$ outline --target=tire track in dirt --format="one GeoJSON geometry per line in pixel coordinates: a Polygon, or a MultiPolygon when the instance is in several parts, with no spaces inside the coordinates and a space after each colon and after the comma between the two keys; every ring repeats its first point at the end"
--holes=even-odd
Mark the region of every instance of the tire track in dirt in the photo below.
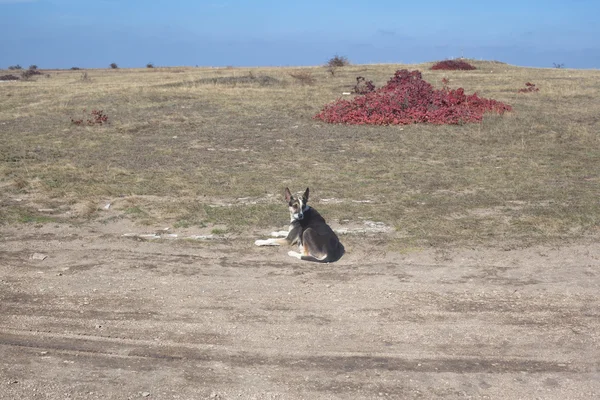
{"type": "Polygon", "coordinates": [[[0,327],[0,346],[12,346],[59,352],[68,354],[79,353],[102,357],[141,358],[184,361],[188,360],[209,362],[215,360],[245,367],[268,364],[284,368],[312,369],[345,372],[363,369],[379,369],[387,371],[405,371],[471,373],[542,372],[587,372],[600,369],[600,361],[585,363],[557,363],[531,359],[514,359],[467,357],[455,358],[448,357],[426,358],[412,358],[397,354],[385,353],[365,354],[361,352],[339,352],[321,351],[316,354],[297,354],[275,351],[267,347],[251,351],[239,350],[232,348],[194,343],[155,342],[154,341],[118,338],[94,335],[81,335],[50,332],[17,330],[0,327]]]}

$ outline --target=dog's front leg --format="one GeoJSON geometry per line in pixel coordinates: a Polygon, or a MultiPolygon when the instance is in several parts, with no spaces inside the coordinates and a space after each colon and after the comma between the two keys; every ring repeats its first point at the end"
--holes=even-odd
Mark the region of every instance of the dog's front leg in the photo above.
{"type": "Polygon", "coordinates": [[[260,246],[277,246],[284,245],[288,244],[287,238],[268,238],[270,239],[258,240],[255,241],[255,245],[260,246]]]}
{"type": "Polygon", "coordinates": [[[301,227],[301,225],[293,226],[289,231],[272,232],[271,236],[276,236],[279,238],[273,238],[261,240],[256,240],[254,245],[261,246],[277,246],[289,244],[291,245],[296,244],[299,240],[301,233],[301,227]]]}
{"type": "Polygon", "coordinates": [[[273,237],[280,238],[284,238],[288,236],[289,231],[277,231],[275,232],[271,232],[271,236],[273,237]]]}

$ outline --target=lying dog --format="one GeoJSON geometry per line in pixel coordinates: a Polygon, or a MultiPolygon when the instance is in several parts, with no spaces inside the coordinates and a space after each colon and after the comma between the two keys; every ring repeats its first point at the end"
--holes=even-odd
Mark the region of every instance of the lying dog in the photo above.
{"type": "Polygon", "coordinates": [[[315,209],[308,206],[309,188],[307,188],[302,197],[293,197],[289,188],[285,188],[285,200],[289,203],[290,219],[289,231],[284,231],[274,232],[270,235],[277,237],[263,240],[257,240],[254,245],[261,246],[275,246],[287,244],[292,245],[298,244],[299,248],[301,252],[289,251],[288,255],[305,261],[324,262],[333,262],[339,260],[344,253],[344,248],[334,231],[328,226],[324,219],[315,209]]]}

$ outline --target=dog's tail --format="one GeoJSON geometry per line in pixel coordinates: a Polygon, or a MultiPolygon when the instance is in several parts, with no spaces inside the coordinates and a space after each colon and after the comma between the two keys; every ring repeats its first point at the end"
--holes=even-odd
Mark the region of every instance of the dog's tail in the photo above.
{"type": "Polygon", "coordinates": [[[310,261],[314,262],[325,263],[329,262],[328,257],[328,255],[327,254],[320,258],[315,257],[311,255],[303,255],[301,256],[301,260],[306,261],[310,261]]]}

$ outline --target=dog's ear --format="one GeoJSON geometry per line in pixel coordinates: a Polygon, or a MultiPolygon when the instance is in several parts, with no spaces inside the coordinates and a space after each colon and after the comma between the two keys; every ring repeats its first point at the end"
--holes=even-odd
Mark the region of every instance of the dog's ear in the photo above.
{"type": "Polygon", "coordinates": [[[289,189],[289,188],[286,187],[285,190],[285,200],[288,202],[290,202],[292,198],[292,195],[289,189]]]}
{"type": "Polygon", "coordinates": [[[304,203],[305,205],[309,198],[309,189],[307,186],[307,188],[303,195],[303,196],[304,203]]]}

